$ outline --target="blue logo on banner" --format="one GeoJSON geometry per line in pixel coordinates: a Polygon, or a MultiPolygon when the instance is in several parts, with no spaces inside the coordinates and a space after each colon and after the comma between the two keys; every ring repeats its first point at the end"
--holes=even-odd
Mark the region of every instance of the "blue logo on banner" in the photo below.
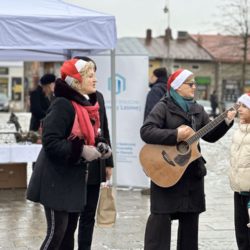
{"type": "MultiPolygon", "coordinates": [[[[126,90],[126,79],[122,76],[118,74],[117,73],[115,78],[116,86],[116,93],[117,95],[126,90]]],[[[108,90],[111,91],[111,78],[109,78],[108,81],[108,90]]]]}

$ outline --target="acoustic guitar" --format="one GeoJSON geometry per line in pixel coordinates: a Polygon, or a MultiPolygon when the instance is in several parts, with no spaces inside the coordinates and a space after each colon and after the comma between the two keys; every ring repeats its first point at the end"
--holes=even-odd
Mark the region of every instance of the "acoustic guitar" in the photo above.
{"type": "Polygon", "coordinates": [[[140,161],[144,171],[148,177],[150,177],[153,182],[159,186],[164,187],[170,187],[176,184],[180,179],[191,162],[192,162],[202,156],[201,155],[198,149],[198,140],[221,123],[226,117],[228,111],[233,110],[237,110],[240,105],[236,104],[218,116],[213,120],[196,132],[190,127],[190,133],[185,141],[181,141],[175,146],[162,145],[150,144],[145,144],[142,148],[139,155],[140,161]]]}

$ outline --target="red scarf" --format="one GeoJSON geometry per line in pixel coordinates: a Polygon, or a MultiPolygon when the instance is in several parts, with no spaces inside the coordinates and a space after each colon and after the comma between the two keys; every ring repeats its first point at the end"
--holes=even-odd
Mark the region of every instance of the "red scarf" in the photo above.
{"type": "Polygon", "coordinates": [[[71,101],[74,107],[75,111],[75,118],[70,137],[68,138],[73,138],[78,137],[85,140],[85,144],[88,145],[94,145],[95,143],[95,138],[96,138],[98,134],[98,130],[100,127],[99,106],[98,102],[93,106],[82,106],[77,103],[73,101],[71,101]],[[91,120],[95,121],[94,122],[94,125],[92,125],[91,120]]]}

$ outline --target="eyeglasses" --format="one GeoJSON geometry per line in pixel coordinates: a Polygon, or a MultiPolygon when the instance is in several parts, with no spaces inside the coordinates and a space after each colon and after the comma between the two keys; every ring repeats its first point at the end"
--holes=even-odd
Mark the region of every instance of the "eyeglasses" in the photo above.
{"type": "Polygon", "coordinates": [[[187,82],[182,84],[190,85],[189,86],[191,89],[193,86],[196,87],[197,83],[195,82],[187,82]]]}

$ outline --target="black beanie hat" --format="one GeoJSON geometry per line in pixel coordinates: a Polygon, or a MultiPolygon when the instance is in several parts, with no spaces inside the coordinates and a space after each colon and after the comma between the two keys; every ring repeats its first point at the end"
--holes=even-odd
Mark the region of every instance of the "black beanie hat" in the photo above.
{"type": "Polygon", "coordinates": [[[158,78],[167,78],[167,71],[165,67],[161,67],[163,68],[158,68],[153,71],[153,74],[158,78]]]}
{"type": "Polygon", "coordinates": [[[40,81],[41,85],[45,85],[49,84],[53,82],[55,82],[56,78],[54,74],[47,74],[43,75],[40,79],[40,81]]]}

